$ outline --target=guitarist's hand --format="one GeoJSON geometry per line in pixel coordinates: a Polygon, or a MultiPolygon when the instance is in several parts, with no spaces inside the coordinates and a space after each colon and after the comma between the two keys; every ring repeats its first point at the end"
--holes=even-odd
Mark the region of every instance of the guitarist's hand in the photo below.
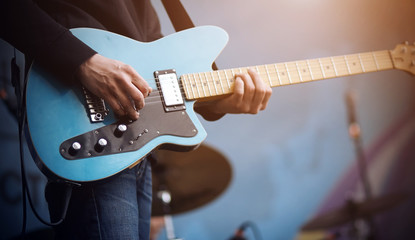
{"type": "Polygon", "coordinates": [[[144,79],[130,66],[119,61],[110,59],[97,54],[96,54],[80,66],[77,76],[83,85],[85,87],[95,95],[104,99],[111,107],[116,115],[121,116],[127,115],[134,120],[138,119],[138,110],[144,107],[144,99],[152,90],[144,79]]]}
{"type": "Polygon", "coordinates": [[[260,111],[265,109],[272,93],[271,87],[266,85],[262,80],[257,72],[249,68],[248,73],[235,75],[234,93],[225,98],[213,101],[204,102],[196,104],[195,108],[206,120],[217,120],[225,114],[228,113],[243,113],[256,114],[260,111]]]}

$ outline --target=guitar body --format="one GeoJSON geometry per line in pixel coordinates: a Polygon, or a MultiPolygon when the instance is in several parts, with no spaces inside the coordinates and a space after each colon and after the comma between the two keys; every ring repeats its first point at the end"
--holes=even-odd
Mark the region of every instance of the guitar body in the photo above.
{"type": "Polygon", "coordinates": [[[93,149],[92,143],[104,136],[109,136],[120,122],[114,116],[111,110],[102,122],[92,122],[86,108],[82,88],[68,87],[34,64],[29,74],[26,96],[27,106],[28,137],[29,147],[37,165],[47,176],[78,182],[85,182],[99,180],[112,176],[133,165],[152,151],[157,148],[164,145],[183,147],[187,149],[198,146],[206,137],[206,133],[193,110],[193,101],[184,100],[183,110],[177,111],[166,111],[157,90],[158,86],[153,72],[168,69],[174,69],[178,77],[184,74],[196,72],[210,71],[212,63],[227,43],[228,37],[225,31],[217,27],[211,26],[205,26],[179,32],[150,43],[143,43],[116,34],[101,30],[85,28],[73,29],[72,33],[103,56],[121,61],[132,66],[149,84],[153,88],[152,99],[157,101],[149,102],[140,112],[140,118],[133,123],[125,122],[128,128],[128,133],[117,137],[105,137],[108,142],[107,150],[97,153],[89,150],[74,157],[67,154],[71,142],[75,141],[80,142],[85,141],[82,147],[93,149]]]}
{"type": "MultiPolygon", "coordinates": [[[[228,41],[228,34],[220,28],[212,26],[203,26],[179,32],[150,43],[143,43],[106,31],[87,28],[72,29],[73,34],[103,56],[129,64],[149,83],[154,91],[145,100],[145,107],[140,110],[139,120],[116,119],[110,109],[109,113],[101,100],[93,98],[79,86],[69,87],[34,64],[29,74],[26,93],[28,141],[32,155],[39,168],[49,177],[78,182],[94,181],[110,177],[135,164],[158,147],[174,147],[178,150],[189,150],[199,145],[207,136],[193,109],[194,102],[188,100],[210,99],[232,93],[234,73],[247,72],[249,68],[240,68],[211,71],[211,65],[228,41]]],[[[384,70],[399,69],[415,75],[415,61],[414,56],[415,46],[407,43],[397,45],[393,51],[387,50],[282,63],[254,66],[263,81],[271,87],[275,87],[384,70]]]]}

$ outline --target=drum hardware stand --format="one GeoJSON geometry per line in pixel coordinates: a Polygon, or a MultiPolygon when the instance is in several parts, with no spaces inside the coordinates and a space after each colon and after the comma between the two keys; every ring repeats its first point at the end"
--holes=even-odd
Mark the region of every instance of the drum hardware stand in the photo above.
{"type": "MultiPolygon", "coordinates": [[[[164,224],[166,232],[167,238],[167,240],[184,240],[180,238],[176,238],[174,228],[173,221],[171,213],[170,215],[171,209],[170,204],[172,199],[171,194],[168,190],[166,185],[165,170],[166,169],[162,168],[157,170],[155,169],[154,168],[153,172],[157,172],[160,177],[160,181],[161,183],[157,192],[157,198],[162,202],[163,212],[164,224]]],[[[152,166],[156,166],[159,161],[158,162],[157,154],[153,153],[151,154],[150,154],[148,159],[149,159],[152,165],[152,166]]]]}
{"type": "MultiPolygon", "coordinates": [[[[360,180],[363,186],[364,193],[366,202],[372,199],[372,192],[370,184],[367,173],[367,169],[366,160],[362,145],[361,134],[361,130],[356,118],[355,99],[354,93],[349,90],[346,94],[346,101],[348,113],[349,130],[349,134],[354,143],[357,159],[357,164],[360,180]]],[[[374,240],[375,226],[372,215],[370,215],[364,219],[368,225],[368,233],[367,240],[374,240]]],[[[356,218],[352,222],[351,234],[358,238],[358,230],[356,224],[356,218]]],[[[348,204],[350,207],[350,212],[353,216],[356,204],[352,200],[348,200],[348,204]]]]}
{"type": "Polygon", "coordinates": [[[180,238],[176,238],[174,228],[172,216],[169,214],[170,210],[171,195],[169,191],[167,190],[161,190],[157,192],[157,197],[162,201],[164,209],[165,215],[162,217],[164,217],[165,227],[167,238],[169,240],[184,240],[180,238]]]}

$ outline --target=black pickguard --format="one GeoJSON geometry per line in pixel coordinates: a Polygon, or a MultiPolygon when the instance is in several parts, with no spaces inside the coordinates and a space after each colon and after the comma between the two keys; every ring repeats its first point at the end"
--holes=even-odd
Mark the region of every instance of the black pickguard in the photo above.
{"type": "Polygon", "coordinates": [[[140,115],[139,119],[134,121],[122,119],[114,123],[85,133],[64,141],[60,146],[61,155],[68,160],[73,160],[98,156],[134,151],[139,149],[152,140],[163,135],[169,135],[183,137],[192,137],[197,134],[197,130],[195,126],[185,110],[171,111],[166,111],[162,103],[158,91],[154,91],[147,99],[154,99],[146,101],[145,107],[139,111],[140,115]],[[122,124],[127,125],[127,130],[123,133],[117,132],[117,125],[122,124]],[[102,148],[97,148],[97,143],[99,139],[105,139],[108,144],[102,148]],[[76,151],[72,149],[72,144],[75,142],[79,143],[82,147],[76,151]]]}

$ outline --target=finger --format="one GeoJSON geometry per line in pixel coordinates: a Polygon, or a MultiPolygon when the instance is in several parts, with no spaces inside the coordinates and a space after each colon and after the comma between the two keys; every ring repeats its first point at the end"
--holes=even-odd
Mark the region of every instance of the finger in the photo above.
{"type": "MultiPolygon", "coordinates": [[[[144,96],[147,96],[149,93],[149,88],[142,87],[147,90],[143,94],[134,83],[134,79],[141,78],[135,71],[131,66],[123,64],[125,65],[119,65],[118,67],[121,71],[118,72],[116,79],[120,83],[121,91],[117,91],[117,89],[114,89],[114,94],[120,98],[120,102],[124,109],[128,114],[130,116],[134,116],[137,114],[132,112],[135,111],[143,108],[145,104],[144,100],[144,96]]],[[[149,85],[143,80],[145,84],[142,85],[149,85]]]]}
{"type": "Polygon", "coordinates": [[[145,104],[144,95],[135,85],[130,82],[126,87],[124,91],[125,92],[126,92],[133,102],[136,109],[137,110],[141,109],[143,108],[145,104]]]}
{"type": "Polygon", "coordinates": [[[260,101],[259,110],[264,110],[267,106],[269,100],[272,94],[272,91],[271,86],[267,85],[261,78],[259,74],[255,71],[251,69],[249,69],[248,72],[251,76],[253,79],[254,83],[256,87],[256,94],[262,96],[262,101],[260,101]]]}
{"type": "Polygon", "coordinates": [[[150,87],[145,79],[143,79],[141,75],[138,74],[135,70],[135,69],[128,65],[126,65],[125,68],[126,72],[131,76],[131,82],[135,87],[139,89],[144,97],[146,97],[152,92],[152,88],[150,87]]]}
{"type": "Polygon", "coordinates": [[[266,90],[266,92],[262,102],[262,106],[261,106],[260,110],[265,110],[269,101],[270,98],[272,94],[272,90],[271,87],[268,87],[266,90]]]}
{"type": "Polygon", "coordinates": [[[117,89],[114,89],[113,95],[115,99],[117,99],[118,102],[122,109],[121,108],[120,112],[123,110],[124,113],[120,115],[124,115],[127,114],[129,118],[133,119],[134,120],[138,119],[138,114],[135,106],[129,97],[129,96],[124,93],[123,93],[117,89]]]}
{"type": "Polygon", "coordinates": [[[106,97],[105,102],[109,104],[114,113],[114,115],[118,116],[118,117],[126,115],[124,110],[117,100],[112,96],[109,97],[106,97]]]}
{"type": "Polygon", "coordinates": [[[255,90],[254,95],[251,106],[251,113],[257,114],[259,111],[262,107],[264,98],[266,94],[266,86],[257,72],[249,68],[248,72],[255,86],[255,90]]]}
{"type": "Polygon", "coordinates": [[[242,102],[244,94],[244,83],[240,76],[236,76],[235,81],[234,88],[234,92],[232,96],[233,97],[235,102],[240,103],[238,102],[242,102]]]}
{"type": "Polygon", "coordinates": [[[251,103],[253,99],[255,92],[254,93],[255,87],[255,86],[249,74],[248,73],[244,73],[242,74],[238,74],[238,76],[240,76],[243,81],[244,85],[244,93],[243,100],[244,104],[250,104],[244,106],[249,106],[251,103]]]}

